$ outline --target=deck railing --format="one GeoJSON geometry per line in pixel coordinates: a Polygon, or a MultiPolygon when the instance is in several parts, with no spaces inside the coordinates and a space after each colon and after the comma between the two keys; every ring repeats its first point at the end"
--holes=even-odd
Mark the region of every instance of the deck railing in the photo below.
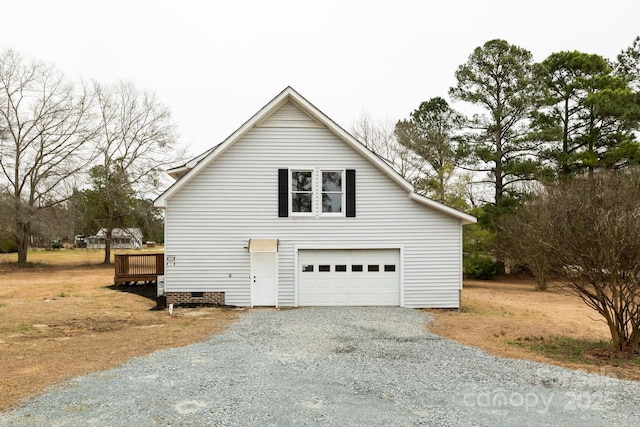
{"type": "Polygon", "coordinates": [[[117,284],[143,281],[146,282],[157,282],[157,275],[164,275],[164,254],[159,253],[155,254],[115,254],[115,272],[114,283],[117,284]]]}

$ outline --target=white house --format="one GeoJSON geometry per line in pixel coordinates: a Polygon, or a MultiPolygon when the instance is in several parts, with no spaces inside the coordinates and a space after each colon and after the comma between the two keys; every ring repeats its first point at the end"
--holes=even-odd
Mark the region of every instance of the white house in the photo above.
{"type": "MultiPolygon", "coordinates": [[[[143,234],[139,228],[113,228],[111,236],[111,243],[110,247],[113,249],[138,249],[142,247],[143,239],[143,234]]],[[[85,239],[87,248],[94,249],[101,249],[105,248],[106,242],[106,238],[107,228],[101,228],[95,235],[86,237],[85,239]]]]}
{"type": "Polygon", "coordinates": [[[291,88],[287,87],[223,142],[188,163],[169,172],[177,181],[154,202],[165,210],[165,293],[168,303],[203,302],[242,306],[387,305],[410,307],[459,308],[462,283],[462,225],[475,222],[475,218],[416,194],[412,186],[381,159],[291,88]]]}

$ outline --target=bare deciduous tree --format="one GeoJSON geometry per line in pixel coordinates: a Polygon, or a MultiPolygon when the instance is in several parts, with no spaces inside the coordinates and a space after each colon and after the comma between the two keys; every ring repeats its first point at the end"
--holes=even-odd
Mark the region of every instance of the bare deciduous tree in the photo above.
{"type": "Polygon", "coordinates": [[[18,246],[18,263],[26,264],[32,224],[36,221],[40,212],[58,204],[68,198],[72,178],[85,169],[91,157],[87,143],[94,137],[94,130],[87,124],[92,100],[85,87],[79,87],[71,83],[59,72],[52,67],[41,62],[24,58],[11,49],[0,53],[0,146],[0,177],[2,185],[11,201],[11,232],[18,246]]]}
{"type": "Polygon", "coordinates": [[[91,170],[95,189],[99,191],[104,211],[101,216],[106,230],[106,239],[104,263],[110,263],[110,239],[113,228],[124,225],[128,213],[117,207],[122,202],[122,189],[129,189],[141,196],[157,193],[160,183],[162,171],[169,165],[183,160],[184,154],[175,152],[176,132],[169,109],[160,103],[154,94],[136,89],[131,83],[120,83],[114,86],[103,86],[96,83],[95,87],[99,134],[97,140],[97,145],[99,164],[91,170]]]}
{"type": "Polygon", "coordinates": [[[420,182],[422,172],[426,166],[426,161],[415,153],[410,149],[398,143],[395,133],[395,123],[388,121],[376,121],[370,117],[371,116],[364,111],[359,118],[355,121],[350,132],[368,148],[389,163],[398,173],[415,186],[417,191],[421,193],[420,182]]]}
{"type": "Polygon", "coordinates": [[[568,290],[580,298],[603,317],[609,328],[614,346],[618,351],[640,353],[640,169],[629,169],[615,172],[599,172],[590,177],[579,177],[547,187],[542,195],[521,209],[515,218],[519,227],[512,228],[513,238],[521,240],[523,254],[527,247],[533,258],[519,257],[531,267],[542,260],[542,268],[547,269],[559,277],[568,290]]]}
{"type": "Polygon", "coordinates": [[[531,272],[536,280],[538,290],[543,291],[547,289],[547,283],[551,273],[554,256],[551,245],[544,238],[554,232],[554,225],[543,203],[538,200],[531,202],[526,202],[518,208],[516,215],[503,217],[496,222],[501,240],[500,250],[504,252],[500,255],[506,260],[510,261],[512,265],[526,266],[531,272]]]}

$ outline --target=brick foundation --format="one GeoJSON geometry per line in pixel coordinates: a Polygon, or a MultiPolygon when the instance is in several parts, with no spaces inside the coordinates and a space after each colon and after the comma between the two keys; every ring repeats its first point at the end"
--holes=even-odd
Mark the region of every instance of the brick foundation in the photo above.
{"type": "Polygon", "coordinates": [[[185,292],[166,292],[166,304],[172,304],[176,305],[181,304],[208,304],[225,305],[225,292],[203,292],[199,293],[185,292]],[[195,296],[192,294],[198,294],[195,296]]]}

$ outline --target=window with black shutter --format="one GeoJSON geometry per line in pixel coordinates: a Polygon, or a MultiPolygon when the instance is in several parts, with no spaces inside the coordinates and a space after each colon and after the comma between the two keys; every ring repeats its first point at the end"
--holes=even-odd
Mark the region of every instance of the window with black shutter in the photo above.
{"type": "Polygon", "coordinates": [[[278,169],[278,217],[299,216],[337,216],[356,217],[356,186],[355,182],[356,176],[354,169],[338,170],[318,170],[306,169],[302,170],[278,169]]]}

